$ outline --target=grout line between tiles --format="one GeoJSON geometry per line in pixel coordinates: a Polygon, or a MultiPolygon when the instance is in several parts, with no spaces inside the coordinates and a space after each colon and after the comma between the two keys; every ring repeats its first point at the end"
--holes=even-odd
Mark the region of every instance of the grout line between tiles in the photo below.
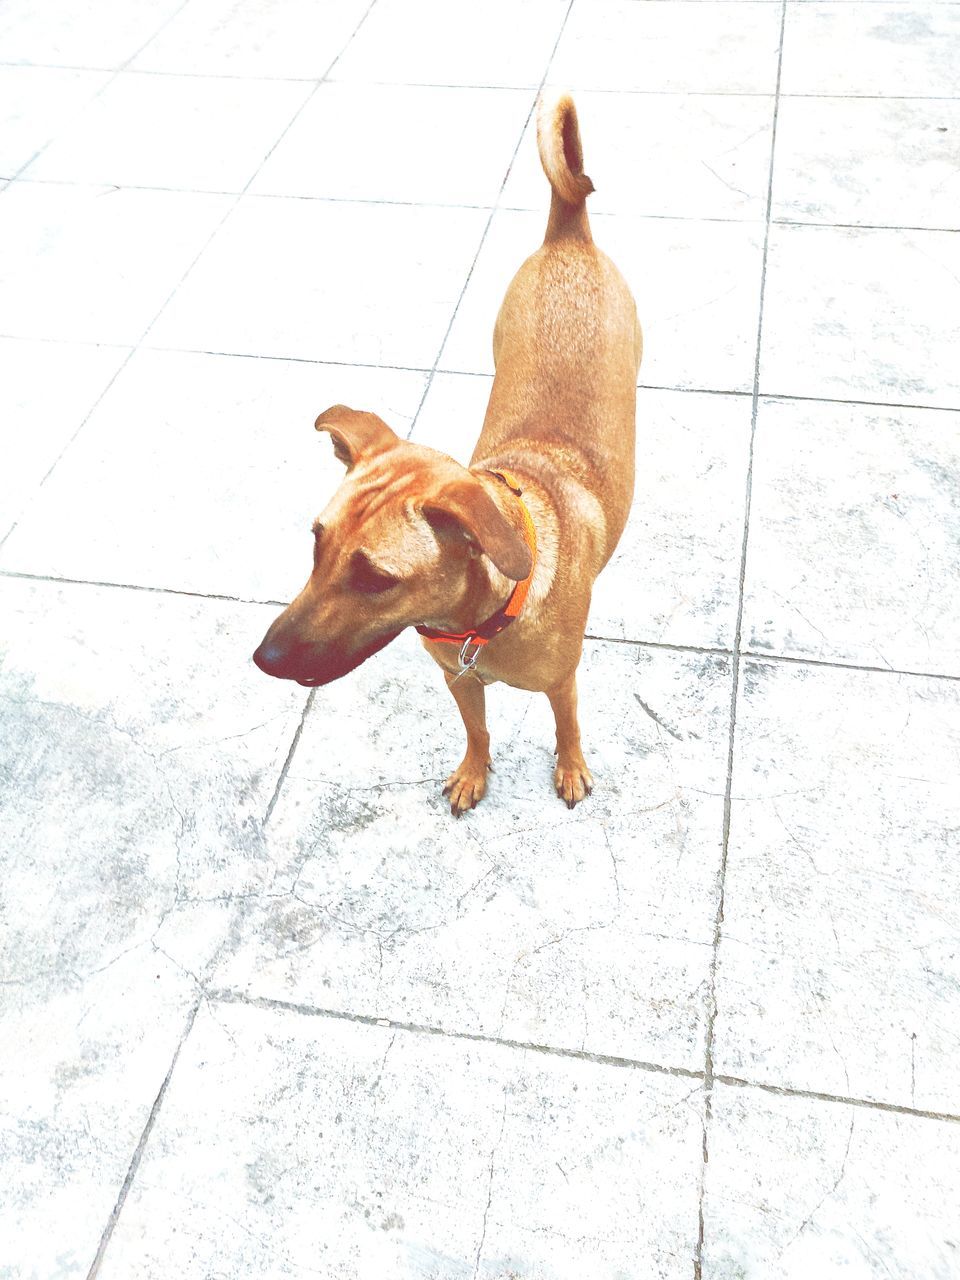
{"type": "MultiPolygon", "coordinates": [[[[237,1005],[313,1018],[334,1020],[412,1034],[488,1045],[508,1049],[689,1080],[703,1081],[703,1071],[617,1055],[591,1052],[586,1050],[499,1037],[482,1033],[448,1029],[429,1024],[410,1022],[312,1005],[300,1002],[264,996],[256,996],[229,989],[206,990],[205,997],[210,1003],[237,1005]]],[[[781,1097],[806,1099],[952,1123],[960,1123],[960,1114],[941,1112],[881,1101],[777,1085],[716,1073],[713,1082],[729,1087],[751,1089],[781,1097]]]]}
{"type": "Polygon", "coordinates": [[[267,600],[234,596],[210,592],[201,592],[169,587],[162,587],[144,584],[127,583],[39,574],[4,568],[0,568],[0,577],[29,581],[44,582],[59,585],[74,585],[113,589],[138,591],[157,594],[225,602],[230,603],[285,608],[290,601],[267,600]]]}
{"type": "MultiPolygon", "coordinates": [[[[827,222],[784,218],[773,218],[773,225],[819,230],[834,230],[839,229],[869,232],[876,231],[888,231],[918,233],[928,232],[934,234],[960,234],[960,226],[948,227],[887,224],[827,222]]],[[[855,0],[859,3],[867,3],[871,0],[855,0]]]]}
{"type": "Polygon", "coordinates": [[[519,133],[518,139],[506,169],[495,201],[485,225],[474,257],[466,276],[463,286],[438,349],[433,365],[429,373],[423,393],[406,438],[410,439],[438,369],[445,348],[464,297],[468,288],[505,188],[539,99],[572,9],[574,0],[569,0],[548,57],[543,75],[535,91],[532,103],[519,133]]]}
{"type": "MultiPolygon", "coordinates": [[[[108,188],[113,191],[123,190],[185,195],[237,197],[245,194],[250,201],[295,201],[334,205],[358,205],[391,208],[410,208],[436,211],[459,210],[514,213],[540,215],[546,220],[547,212],[542,204],[511,204],[402,199],[395,197],[366,197],[355,195],[321,195],[296,191],[248,191],[248,187],[228,189],[205,187],[191,187],[98,180],[93,181],[59,178],[24,176],[15,179],[22,184],[34,186],[108,188]]],[[[742,226],[760,224],[760,219],[753,217],[727,217],[698,214],[653,213],[629,210],[607,210],[593,208],[590,215],[593,221],[611,218],[650,221],[690,222],[742,226]]],[[[835,224],[825,223],[799,222],[794,225],[830,227],[835,224]]],[[[926,228],[903,228],[907,230],[922,230],[926,228]]]]}
{"type": "MultiPolygon", "coordinates": [[[[257,360],[317,365],[324,367],[379,369],[428,375],[432,370],[428,367],[350,360],[325,360],[314,357],[266,354],[252,351],[224,351],[193,347],[162,346],[143,341],[135,347],[129,344],[56,337],[38,337],[9,333],[0,333],[0,340],[68,346],[89,346],[127,351],[131,355],[140,350],[165,354],[207,355],[231,359],[257,360]]],[[[790,402],[954,414],[960,411],[960,406],[822,396],[808,396],[761,389],[758,394],[761,400],[789,403],[790,402]]],[[[645,383],[637,383],[637,390],[681,394],[721,396],[752,400],[752,391],[645,383]]],[[[433,372],[444,376],[493,379],[493,372],[439,367],[433,372]]],[[[867,3],[871,0],[854,0],[858,3],[867,3]]]]}
{"type": "Polygon", "coordinates": [[[167,1091],[182,1048],[192,1030],[203,996],[193,1006],[189,1014],[185,1028],[175,1051],[166,1075],[157,1094],[129,1166],[117,1200],[102,1234],[97,1251],[87,1275],[87,1280],[95,1280],[130,1190],[138,1171],[145,1150],[167,1091]]]}
{"type": "MultiPolygon", "coordinates": [[[[57,585],[82,586],[116,590],[126,590],[227,603],[284,609],[290,601],[236,596],[212,592],[191,591],[186,589],[34,573],[0,567],[0,578],[57,585]]],[[[740,657],[772,663],[784,663],[843,671],[851,671],[932,680],[960,681],[960,674],[864,664],[746,649],[740,649],[740,657]]],[[[734,651],[730,648],[608,636],[587,632],[584,638],[589,641],[676,653],[688,653],[731,658],[734,651]]]]}
{"type": "Polygon", "coordinates": [[[313,688],[309,693],[305,701],[299,724],[295,731],[283,765],[277,780],[276,785],[261,822],[261,829],[266,827],[271,817],[298,746],[305,725],[306,719],[315,699],[317,690],[313,688]]]}
{"type": "MultiPolygon", "coordinates": [[[[324,195],[291,191],[249,191],[249,182],[241,189],[202,188],[112,181],[79,181],[72,179],[21,177],[22,170],[10,177],[0,177],[0,181],[15,182],[35,186],[71,187],[105,187],[110,189],[188,195],[237,197],[245,195],[251,200],[276,200],[312,202],[318,204],[352,204],[391,208],[395,207],[437,210],[461,210],[539,214],[543,212],[541,206],[533,204],[492,204],[427,200],[405,200],[400,198],[324,195]]],[[[884,231],[941,234],[960,234],[960,226],[903,225],[864,222],[846,223],[834,221],[777,217],[771,220],[775,226],[822,230],[884,231]]],[[[647,221],[691,222],[738,226],[756,225],[760,221],[754,217],[728,217],[697,214],[658,213],[639,210],[607,210],[594,208],[590,214],[593,221],[606,218],[629,219],[634,222],[647,221]]],[[[766,4],[772,0],[755,0],[766,4]]],[[[303,106],[313,98],[310,94],[303,106]]]]}
{"type": "Polygon", "coordinates": [[[728,860],[731,823],[735,739],[746,572],[752,492],[753,467],[758,409],[764,304],[770,236],[779,100],[782,71],[787,0],[781,0],[778,58],[771,133],[766,206],[766,221],[761,266],[750,432],[744,505],[744,519],[739,572],[737,612],[731,666],[730,725],[723,813],[721,856],[717,882],[717,904],[707,990],[704,1068],[704,1102],[702,1144],[702,1161],[698,1194],[698,1233],[694,1259],[694,1280],[702,1280],[705,1231],[704,1205],[707,1167],[709,1160],[709,1134],[713,1108],[714,1068],[713,1056],[717,1010],[716,979],[725,903],[725,880],[728,860]]]}
{"type": "Polygon", "coordinates": [[[773,654],[747,649],[743,649],[740,657],[758,660],[765,660],[845,671],[854,671],[892,676],[955,681],[960,681],[960,674],[930,672],[890,666],[879,666],[868,664],[857,664],[831,660],[780,654],[773,654]]]}
{"type": "MultiPolygon", "coordinates": [[[[161,353],[204,355],[227,358],[310,364],[325,367],[379,369],[429,375],[432,368],[352,360],[330,360],[286,354],[278,355],[249,351],[222,351],[201,348],[151,344],[145,340],[136,345],[71,338],[43,337],[1,332],[0,340],[68,346],[87,346],[128,351],[131,355],[140,350],[161,353]]],[[[960,406],[822,396],[807,396],[761,389],[759,395],[761,400],[834,405],[897,410],[948,413],[960,413],[960,406]]],[[[637,383],[637,391],[657,391],[681,394],[725,396],[752,400],[752,391],[644,383],[637,383]]],[[[436,367],[435,373],[445,376],[493,379],[494,372],[436,367]]],[[[874,0],[850,0],[857,3],[870,3],[874,0]]],[[[714,0],[701,0],[705,4],[714,0]]]]}
{"type": "Polygon", "coordinates": [[[404,366],[385,363],[370,363],[357,361],[327,360],[310,357],[279,355],[271,355],[249,352],[216,351],[203,349],[166,346],[154,346],[143,342],[140,349],[153,352],[165,353],[207,355],[226,358],[263,360],[315,365],[323,367],[348,368],[359,368],[375,370],[385,370],[426,374],[430,372],[429,368],[413,366],[404,366]]]}
{"type": "Polygon", "coordinates": [[[645,640],[636,640],[619,637],[609,637],[585,631],[584,639],[601,643],[631,646],[679,652],[693,653],[716,656],[732,657],[732,650],[728,648],[645,640]]]}
{"type": "MultiPolygon", "coordinates": [[[[0,59],[0,69],[27,70],[62,70],[116,76],[120,74],[201,80],[250,81],[273,83],[318,83],[315,76],[260,75],[240,73],[191,71],[131,67],[131,63],[180,11],[179,8],[138,50],[120,66],[94,66],[68,63],[11,61],[0,59]]],[[[567,84],[572,93],[598,95],[696,97],[769,98],[773,96],[769,91],[759,91],[685,88],[681,89],[643,88],[625,86],[611,87],[595,85],[567,84]]],[[[480,82],[456,83],[435,81],[343,80],[327,75],[331,83],[358,86],[362,84],[387,88],[415,88],[449,90],[480,90],[514,92],[529,91],[537,86],[530,84],[492,84],[480,82]]],[[[876,94],[827,91],[820,92],[780,92],[781,99],[835,99],[842,100],[951,102],[960,100],[960,96],[947,94],[876,94]]],[[[931,0],[932,4],[948,9],[957,5],[958,0],[931,0]]],[[[835,3],[869,3],[871,0],[834,0],[835,3]]],[[[778,0],[740,0],[746,2],[773,4],[778,0]]],[[[719,0],[702,0],[703,3],[717,3],[719,0]]]]}
{"type": "Polygon", "coordinates": [[[717,388],[668,386],[664,384],[637,383],[637,391],[652,391],[675,392],[688,394],[736,397],[752,401],[752,391],[715,389],[717,388]]]}
{"type": "Polygon", "coordinates": [[[286,355],[274,355],[251,352],[209,350],[198,348],[166,346],[155,346],[144,342],[139,349],[152,352],[194,355],[207,355],[224,358],[273,361],[341,368],[358,368],[376,370],[385,370],[423,374],[429,373],[429,368],[383,363],[371,363],[358,361],[326,360],[317,358],[286,355]]]}
{"type": "MultiPolygon", "coordinates": [[[[899,410],[915,410],[952,413],[960,412],[960,407],[886,401],[807,396],[761,391],[760,395],[762,399],[789,402],[835,404],[899,410]]],[[[869,0],[854,0],[859,3],[871,2],[869,0]]]]}
{"type": "Polygon", "coordinates": [[[478,1033],[445,1029],[427,1024],[413,1023],[325,1008],[275,998],[251,996],[233,990],[211,990],[206,993],[209,1001],[292,1013],[307,1017],[326,1018],[423,1035],[500,1046],[505,1048],[637,1070],[698,1081],[702,1079],[702,1071],[664,1065],[642,1060],[502,1038],[478,1033]]]}
{"type": "Polygon", "coordinates": [[[943,1112],[869,1099],[750,1081],[740,1077],[718,1074],[713,1077],[716,1082],[729,1087],[753,1089],[781,1097],[805,1099],[851,1106],[894,1114],[951,1123],[960,1123],[960,1114],[943,1112]]]}

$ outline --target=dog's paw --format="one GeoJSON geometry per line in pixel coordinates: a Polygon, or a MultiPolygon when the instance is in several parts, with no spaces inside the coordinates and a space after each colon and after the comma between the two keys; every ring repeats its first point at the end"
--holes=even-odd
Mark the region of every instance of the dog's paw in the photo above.
{"type": "Polygon", "coordinates": [[[459,766],[450,776],[444,785],[442,794],[449,799],[452,814],[458,818],[465,812],[476,807],[485,794],[487,772],[492,766],[489,761],[482,765],[478,765],[466,756],[459,766]]]}
{"type": "Polygon", "coordinates": [[[566,804],[569,810],[593,791],[593,777],[581,757],[580,760],[567,762],[559,761],[555,770],[554,779],[557,794],[566,804]]]}

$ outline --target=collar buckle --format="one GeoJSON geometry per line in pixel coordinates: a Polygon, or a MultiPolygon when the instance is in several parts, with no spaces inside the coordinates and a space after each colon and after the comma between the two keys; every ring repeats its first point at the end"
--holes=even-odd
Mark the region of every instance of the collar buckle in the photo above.
{"type": "Polygon", "coordinates": [[[460,675],[474,669],[480,655],[483,645],[474,634],[468,635],[460,649],[458,658],[460,667],[460,675]]]}

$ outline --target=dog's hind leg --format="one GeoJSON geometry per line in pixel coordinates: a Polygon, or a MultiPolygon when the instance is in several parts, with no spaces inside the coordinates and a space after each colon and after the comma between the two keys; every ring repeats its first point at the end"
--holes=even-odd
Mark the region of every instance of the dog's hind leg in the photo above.
{"type": "Polygon", "coordinates": [[[467,749],[463,760],[446,781],[442,793],[449,797],[451,812],[458,818],[464,812],[475,807],[485,793],[487,772],[491,765],[489,750],[490,739],[485,720],[485,694],[483,685],[473,675],[455,676],[445,673],[446,682],[458,705],[467,733],[467,749]]]}
{"type": "Polygon", "coordinates": [[[571,809],[592,791],[593,780],[582,753],[577,715],[577,697],[575,672],[566,681],[547,692],[556,721],[557,744],[556,748],[557,762],[554,777],[557,794],[571,809]]]}

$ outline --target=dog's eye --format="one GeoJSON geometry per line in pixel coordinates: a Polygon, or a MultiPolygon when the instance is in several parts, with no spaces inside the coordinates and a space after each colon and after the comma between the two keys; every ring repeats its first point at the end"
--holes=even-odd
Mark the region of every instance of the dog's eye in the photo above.
{"type": "Polygon", "coordinates": [[[380,594],[397,585],[397,578],[374,567],[364,554],[357,552],[352,559],[350,577],[350,585],[353,590],[365,594],[380,594]]]}

